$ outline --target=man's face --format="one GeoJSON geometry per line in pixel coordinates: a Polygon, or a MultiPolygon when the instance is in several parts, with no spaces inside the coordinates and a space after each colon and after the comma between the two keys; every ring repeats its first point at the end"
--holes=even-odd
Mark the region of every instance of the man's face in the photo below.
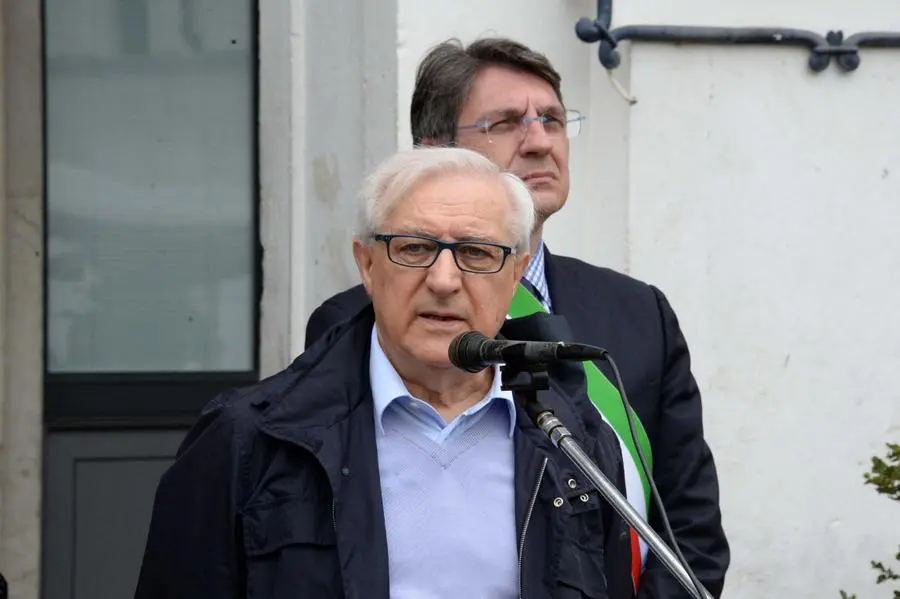
{"type": "MultiPolygon", "coordinates": [[[[539,224],[564,206],[569,192],[569,178],[568,165],[569,141],[566,135],[547,135],[540,122],[530,122],[523,135],[487,135],[483,129],[463,129],[459,132],[458,145],[478,151],[487,156],[500,166],[522,178],[533,192],[539,224]]],[[[536,76],[502,67],[493,66],[483,69],[474,81],[459,118],[459,126],[465,127],[482,122],[496,122],[509,117],[534,117],[548,113],[564,115],[562,104],[549,84],[536,76]]]]}
{"type": "MultiPolygon", "coordinates": [[[[387,243],[379,241],[368,244],[354,243],[354,254],[365,287],[373,302],[380,339],[387,354],[394,360],[419,362],[433,368],[449,368],[448,347],[454,337],[465,331],[476,330],[490,337],[496,336],[504,321],[518,281],[523,274],[529,258],[529,254],[510,254],[499,273],[480,274],[461,271],[449,250],[441,251],[433,264],[427,268],[414,268],[398,264],[389,259],[387,243]]],[[[507,191],[497,179],[480,176],[440,175],[425,180],[413,188],[406,198],[399,201],[378,233],[416,235],[443,241],[470,241],[487,242],[513,247],[515,241],[508,226],[513,208],[507,191]]],[[[416,240],[394,240],[390,242],[391,257],[416,256],[427,243],[416,245],[416,240]]],[[[478,255],[470,253],[468,259],[478,259],[478,255]]]]}

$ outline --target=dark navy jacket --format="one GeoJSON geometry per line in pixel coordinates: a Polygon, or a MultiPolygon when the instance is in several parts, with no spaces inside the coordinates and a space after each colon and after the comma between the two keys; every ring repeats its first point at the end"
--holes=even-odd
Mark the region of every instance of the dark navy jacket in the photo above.
{"type": "MultiPolygon", "coordinates": [[[[722,526],[717,473],[712,454],[704,438],[700,392],[691,371],[690,354],[675,313],[662,292],[650,285],[606,268],[597,267],[576,259],[550,254],[546,253],[546,275],[555,314],[563,315],[572,332],[564,336],[556,332],[533,338],[543,340],[572,341],[603,347],[609,350],[621,373],[628,398],[643,424],[651,443],[653,454],[653,475],[680,548],[698,578],[716,598],[721,595],[730,558],[730,549],[722,526]]],[[[361,286],[357,286],[331,297],[313,312],[307,324],[307,344],[323,335],[328,328],[356,313],[369,300],[361,286]]],[[[639,587],[638,599],[682,599],[691,597],[651,553],[639,587]]],[[[652,504],[649,516],[650,524],[662,535],[663,527],[658,510],[652,504]]],[[[615,380],[607,362],[596,362],[611,382],[615,380]]]]}
{"type": "MultiPolygon", "coordinates": [[[[388,559],[376,450],[372,398],[368,381],[368,353],[374,314],[369,306],[352,319],[331,330],[284,371],[256,385],[224,395],[210,403],[179,449],[177,459],[160,480],[135,598],[140,599],[220,599],[244,597],[256,599],[389,599],[388,559]]],[[[625,599],[633,595],[628,573],[629,541],[626,526],[520,408],[514,437],[516,514],[520,567],[520,596],[529,599],[625,599]]],[[[583,382],[561,367],[553,372],[553,386],[539,397],[564,422],[610,479],[624,489],[623,470],[617,440],[583,393],[583,382]]]]}

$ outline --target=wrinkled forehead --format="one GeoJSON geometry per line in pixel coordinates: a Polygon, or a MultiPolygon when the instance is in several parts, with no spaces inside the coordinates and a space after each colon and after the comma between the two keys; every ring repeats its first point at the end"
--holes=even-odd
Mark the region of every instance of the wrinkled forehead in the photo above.
{"type": "Polygon", "coordinates": [[[505,116],[522,115],[532,110],[538,114],[560,112],[564,111],[564,106],[549,83],[532,74],[503,67],[487,67],[480,71],[474,80],[462,108],[461,115],[478,116],[505,116]]]}
{"type": "Polygon", "coordinates": [[[403,197],[399,198],[384,222],[391,233],[405,233],[450,240],[476,240],[509,243],[509,224],[513,216],[512,200],[507,189],[495,175],[481,175],[454,174],[433,176],[415,185],[403,197]]]}

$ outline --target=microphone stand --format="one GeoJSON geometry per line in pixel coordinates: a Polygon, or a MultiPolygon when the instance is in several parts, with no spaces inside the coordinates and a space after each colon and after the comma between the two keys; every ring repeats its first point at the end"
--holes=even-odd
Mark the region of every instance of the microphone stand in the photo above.
{"type": "Polygon", "coordinates": [[[513,391],[520,400],[524,409],[536,426],[546,434],[554,445],[565,454],[625,521],[633,528],[676,579],[694,599],[714,599],[701,583],[698,588],[694,585],[688,572],[676,555],[640,515],[597,466],[583,449],[578,441],[549,408],[540,403],[536,391],[549,389],[549,375],[546,364],[532,364],[525,366],[501,366],[502,389],[513,391]]]}

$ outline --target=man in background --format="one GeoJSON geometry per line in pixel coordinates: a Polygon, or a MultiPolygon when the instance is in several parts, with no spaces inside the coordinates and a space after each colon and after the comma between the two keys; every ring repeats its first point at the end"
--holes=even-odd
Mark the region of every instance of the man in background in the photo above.
{"type": "MultiPolygon", "coordinates": [[[[569,138],[579,132],[582,115],[564,106],[560,77],[546,57],[513,40],[489,37],[466,46],[450,41],[434,47],[419,65],[411,106],[411,129],[415,145],[456,145],[476,150],[525,181],[532,192],[537,219],[531,240],[532,258],[520,283],[539,310],[564,316],[572,332],[569,340],[608,348],[620,369],[626,393],[637,416],[639,437],[632,438],[617,393],[609,394],[613,374],[606,363],[585,366],[606,377],[587,379],[607,392],[594,402],[618,434],[625,462],[629,501],[667,541],[660,511],[649,499],[649,482],[639,460],[642,449],[652,463],[652,473],[677,542],[693,572],[715,597],[720,597],[731,555],[721,522],[718,482],[713,457],[703,435],[701,395],[691,371],[688,347],[673,309],[660,289],[614,271],[550,253],[542,238],[543,222],[565,206],[569,191],[569,138]]],[[[663,565],[632,532],[632,577],[640,599],[677,598],[689,596],[663,565]]],[[[309,348],[331,327],[355,314],[370,301],[361,285],[329,298],[312,313],[307,326],[306,343],[309,348]]]]}

